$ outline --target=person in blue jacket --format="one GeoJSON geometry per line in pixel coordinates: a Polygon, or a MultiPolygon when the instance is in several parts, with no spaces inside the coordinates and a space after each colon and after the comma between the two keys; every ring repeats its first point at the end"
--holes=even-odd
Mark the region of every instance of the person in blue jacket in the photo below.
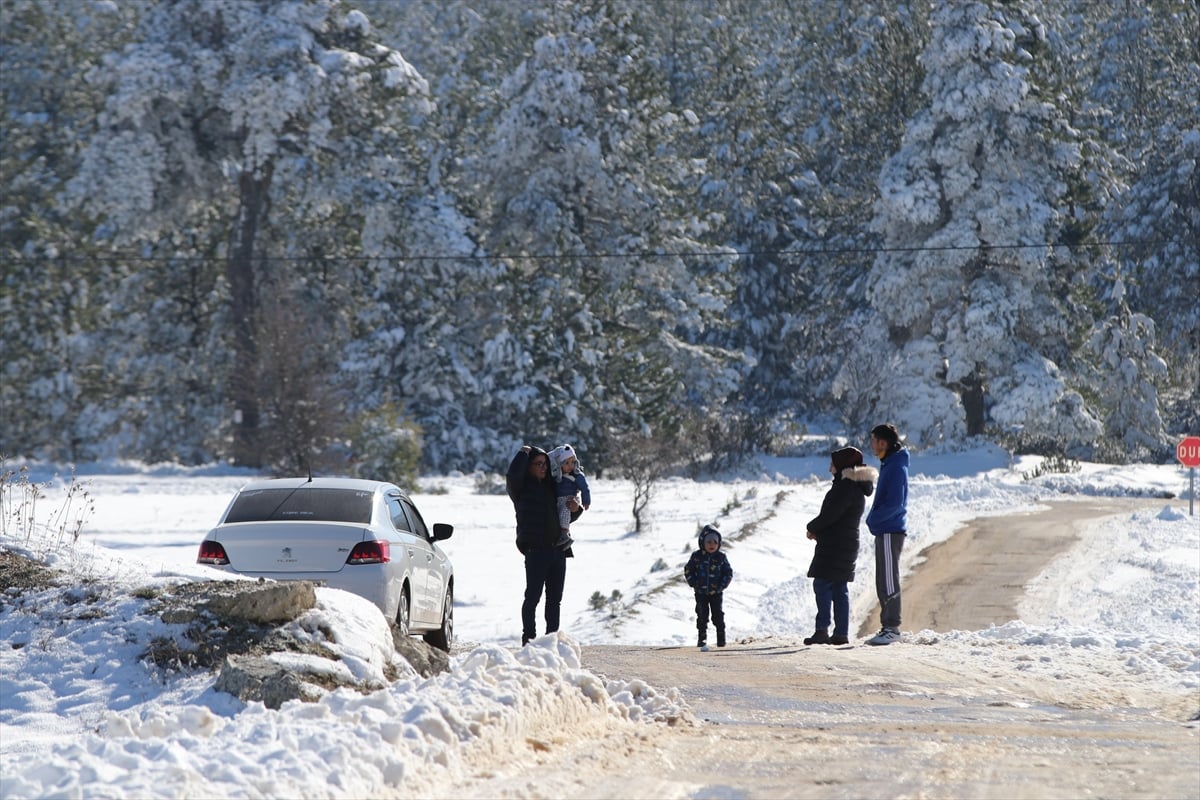
{"type": "Polygon", "coordinates": [[[722,538],[720,531],[712,525],[706,525],[700,532],[698,538],[699,548],[693,552],[684,569],[685,579],[694,592],[698,634],[697,646],[707,651],[706,638],[710,615],[716,631],[716,647],[724,647],[726,643],[726,631],[723,610],[723,593],[732,580],[733,574],[729,561],[721,550],[722,538]]]}
{"type": "Polygon", "coordinates": [[[865,521],[875,541],[876,590],[881,612],[881,630],[866,642],[870,645],[887,645],[901,640],[901,589],[899,575],[899,562],[907,531],[907,515],[909,451],[901,444],[899,432],[891,423],[876,425],[871,432],[871,448],[880,463],[874,501],[865,521]]]}

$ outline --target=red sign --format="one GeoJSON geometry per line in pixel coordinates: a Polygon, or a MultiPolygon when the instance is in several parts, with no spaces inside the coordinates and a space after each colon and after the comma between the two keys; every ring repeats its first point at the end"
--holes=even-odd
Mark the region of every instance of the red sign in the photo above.
{"type": "Polygon", "coordinates": [[[1200,437],[1194,436],[1187,436],[1178,443],[1176,450],[1176,455],[1179,462],[1185,466],[1194,468],[1200,466],[1200,437]]]}

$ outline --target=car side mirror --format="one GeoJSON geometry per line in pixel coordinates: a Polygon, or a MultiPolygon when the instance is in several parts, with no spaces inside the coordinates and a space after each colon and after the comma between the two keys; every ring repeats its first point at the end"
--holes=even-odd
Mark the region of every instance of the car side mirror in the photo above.
{"type": "Polygon", "coordinates": [[[435,523],[433,526],[433,540],[438,541],[445,540],[451,537],[453,530],[453,526],[445,523],[435,523]]]}

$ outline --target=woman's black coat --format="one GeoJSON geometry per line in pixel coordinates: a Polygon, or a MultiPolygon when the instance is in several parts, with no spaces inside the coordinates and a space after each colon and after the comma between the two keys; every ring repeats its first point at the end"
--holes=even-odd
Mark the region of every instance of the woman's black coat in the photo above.
{"type": "Polygon", "coordinates": [[[807,530],[816,535],[816,547],[807,577],[836,581],[852,582],[855,575],[855,564],[859,549],[859,528],[865,505],[865,499],[873,493],[878,470],[868,466],[858,466],[845,469],[835,476],[831,487],[824,498],[819,515],[808,523],[807,530]]]}
{"type": "MultiPolygon", "coordinates": [[[[529,473],[529,461],[534,454],[549,458],[543,449],[534,447],[531,453],[520,450],[510,464],[506,476],[507,493],[513,503],[516,516],[516,544],[519,551],[523,554],[536,549],[553,549],[560,536],[560,527],[555,486],[548,468],[544,480],[535,480],[529,473]]],[[[572,520],[576,519],[583,511],[572,512],[572,520]]],[[[566,555],[573,555],[568,547],[566,555]]]]}

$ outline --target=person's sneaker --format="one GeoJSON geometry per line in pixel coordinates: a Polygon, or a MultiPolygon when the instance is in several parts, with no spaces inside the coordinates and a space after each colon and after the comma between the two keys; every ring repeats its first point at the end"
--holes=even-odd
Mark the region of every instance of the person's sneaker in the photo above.
{"type": "Polygon", "coordinates": [[[806,645],[830,644],[830,639],[827,630],[822,629],[814,632],[811,636],[804,639],[803,642],[806,645]]]}
{"type": "Polygon", "coordinates": [[[559,549],[565,549],[571,547],[573,543],[573,539],[568,535],[564,535],[557,541],[555,546],[559,549]]]}
{"type": "Polygon", "coordinates": [[[899,631],[893,628],[882,628],[876,635],[867,641],[867,644],[876,646],[887,645],[897,642],[901,640],[901,635],[899,631]]]}
{"type": "Polygon", "coordinates": [[[706,637],[702,635],[698,637],[697,646],[701,648],[705,648],[706,644],[706,637]]]}
{"type": "Polygon", "coordinates": [[[844,635],[839,635],[835,634],[830,636],[827,644],[832,645],[845,645],[849,643],[848,637],[844,635]]]}
{"type": "Polygon", "coordinates": [[[706,644],[702,643],[699,646],[699,650],[702,652],[708,652],[709,648],[706,644]]]}

